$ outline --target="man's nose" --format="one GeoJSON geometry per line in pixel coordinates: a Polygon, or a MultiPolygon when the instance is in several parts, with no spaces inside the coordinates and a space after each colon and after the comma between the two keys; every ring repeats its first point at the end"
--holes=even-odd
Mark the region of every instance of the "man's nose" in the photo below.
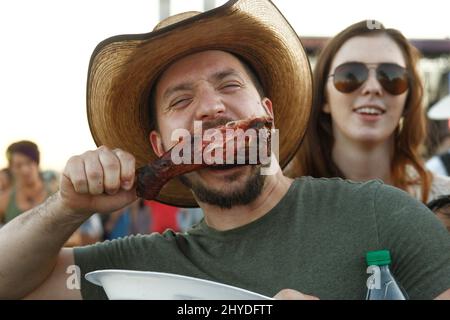
{"type": "Polygon", "coordinates": [[[363,83],[362,92],[364,95],[369,94],[382,95],[383,91],[383,89],[379,81],[377,80],[376,71],[375,69],[370,69],[369,72],[368,79],[363,83]]]}
{"type": "Polygon", "coordinates": [[[207,88],[202,88],[198,93],[198,104],[196,110],[196,120],[205,120],[214,119],[221,115],[225,112],[225,106],[220,95],[214,88],[209,87],[207,88]]]}

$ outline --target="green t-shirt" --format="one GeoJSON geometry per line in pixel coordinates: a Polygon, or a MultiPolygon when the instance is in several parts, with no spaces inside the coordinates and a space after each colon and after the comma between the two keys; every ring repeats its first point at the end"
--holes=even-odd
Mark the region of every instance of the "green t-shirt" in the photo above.
{"type": "Polygon", "coordinates": [[[263,217],[246,225],[227,231],[217,231],[207,226],[204,220],[184,234],[168,230],[162,234],[138,235],[75,249],[75,263],[80,267],[82,275],[81,291],[84,299],[99,299],[107,298],[102,288],[86,281],[83,276],[89,272],[102,269],[123,269],[174,273],[216,281],[271,296],[286,287],[317,296],[321,299],[364,299],[366,294],[367,266],[364,258],[367,251],[385,249],[390,251],[392,258],[391,270],[398,281],[404,287],[411,299],[432,299],[450,287],[450,236],[446,229],[425,206],[402,191],[375,181],[360,183],[345,181],[335,177],[331,179],[303,177],[295,180],[283,199],[263,217]]]}

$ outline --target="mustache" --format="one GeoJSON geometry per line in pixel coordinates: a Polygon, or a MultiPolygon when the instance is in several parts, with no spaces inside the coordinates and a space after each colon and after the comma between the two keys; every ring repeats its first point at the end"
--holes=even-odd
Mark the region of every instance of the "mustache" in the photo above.
{"type": "MultiPolygon", "coordinates": [[[[229,117],[220,117],[222,118],[218,118],[206,121],[202,120],[202,130],[205,131],[209,129],[214,128],[225,125],[226,124],[233,121],[237,121],[236,120],[229,117]]],[[[173,146],[169,145],[166,145],[162,140],[162,145],[165,152],[167,152],[173,146]]],[[[192,133],[194,132],[193,128],[191,128],[190,132],[192,133]]]]}
{"type": "Polygon", "coordinates": [[[229,122],[234,121],[237,119],[232,119],[228,117],[220,117],[222,118],[217,118],[212,120],[204,121],[202,121],[202,126],[203,130],[207,130],[213,128],[227,124],[229,122]]]}

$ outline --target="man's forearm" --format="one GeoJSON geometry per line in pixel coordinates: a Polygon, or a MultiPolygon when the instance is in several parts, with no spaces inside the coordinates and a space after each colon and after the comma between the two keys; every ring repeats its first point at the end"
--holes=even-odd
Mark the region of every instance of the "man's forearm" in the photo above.
{"type": "Polygon", "coordinates": [[[50,274],[54,267],[61,248],[75,230],[81,225],[85,218],[65,212],[59,200],[59,193],[55,193],[42,204],[20,215],[0,229],[0,299],[11,299],[20,298],[32,291],[50,274]]]}

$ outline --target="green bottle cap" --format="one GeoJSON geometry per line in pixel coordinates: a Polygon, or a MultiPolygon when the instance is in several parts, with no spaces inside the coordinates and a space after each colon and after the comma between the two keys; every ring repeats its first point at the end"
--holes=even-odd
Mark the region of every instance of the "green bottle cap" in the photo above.
{"type": "Polygon", "coordinates": [[[366,253],[366,259],[367,265],[379,265],[377,266],[384,265],[388,265],[391,263],[391,259],[389,250],[380,250],[376,251],[370,251],[366,253]]]}

